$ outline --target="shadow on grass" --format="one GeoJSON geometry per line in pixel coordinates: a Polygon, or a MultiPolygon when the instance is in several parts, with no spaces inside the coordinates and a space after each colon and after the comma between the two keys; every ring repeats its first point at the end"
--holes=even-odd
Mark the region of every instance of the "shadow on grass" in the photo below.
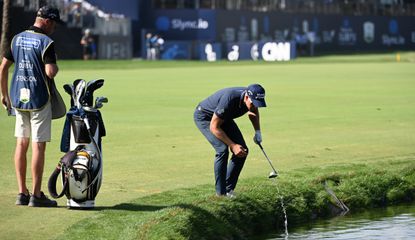
{"type": "Polygon", "coordinates": [[[111,210],[116,210],[133,211],[148,212],[152,212],[160,210],[170,206],[165,206],[147,205],[143,205],[131,203],[122,203],[114,206],[99,206],[92,209],[90,209],[94,211],[111,210]]]}
{"type": "Polygon", "coordinates": [[[137,232],[139,239],[159,239],[161,235],[159,234],[166,234],[169,239],[179,239],[184,237],[186,239],[218,239],[219,235],[222,239],[237,239],[241,234],[240,230],[231,223],[227,218],[223,218],[220,214],[216,214],[208,209],[200,207],[194,204],[184,203],[177,203],[169,206],[152,219],[143,223],[137,232]],[[183,216],[178,218],[174,216],[183,216]],[[185,224],[185,228],[181,227],[185,224]]]}

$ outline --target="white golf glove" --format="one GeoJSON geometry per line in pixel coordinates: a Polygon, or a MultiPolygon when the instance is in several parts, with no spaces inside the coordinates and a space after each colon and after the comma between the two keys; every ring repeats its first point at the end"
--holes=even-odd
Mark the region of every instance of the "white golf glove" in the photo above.
{"type": "Polygon", "coordinates": [[[261,131],[260,130],[256,130],[255,132],[254,141],[256,144],[260,144],[262,141],[261,131]]]}

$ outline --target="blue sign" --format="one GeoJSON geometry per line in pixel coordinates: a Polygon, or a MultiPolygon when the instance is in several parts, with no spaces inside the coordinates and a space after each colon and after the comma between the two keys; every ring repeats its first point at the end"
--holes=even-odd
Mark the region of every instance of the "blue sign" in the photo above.
{"type": "Polygon", "coordinates": [[[398,26],[398,22],[394,19],[393,19],[389,21],[389,33],[392,34],[398,34],[399,30],[398,26]]]}
{"type": "Polygon", "coordinates": [[[156,31],[163,35],[166,39],[173,40],[208,40],[208,41],[216,39],[216,32],[215,11],[211,10],[200,10],[196,11],[188,9],[182,9],[180,10],[158,10],[154,12],[154,27],[156,31]]]}
{"type": "Polygon", "coordinates": [[[169,30],[170,26],[170,19],[168,17],[164,16],[161,16],[157,18],[156,23],[156,29],[161,31],[165,31],[169,30]]]}
{"type": "Polygon", "coordinates": [[[190,42],[182,41],[166,41],[163,47],[164,49],[162,53],[161,54],[161,59],[166,60],[179,60],[177,59],[185,60],[190,59],[191,55],[190,48],[190,42]]]}

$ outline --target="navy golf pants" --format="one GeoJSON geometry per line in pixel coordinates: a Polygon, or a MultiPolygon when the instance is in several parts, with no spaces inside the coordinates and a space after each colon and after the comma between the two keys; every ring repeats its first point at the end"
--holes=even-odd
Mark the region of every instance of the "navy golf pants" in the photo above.
{"type": "MultiPolygon", "coordinates": [[[[215,150],[216,151],[215,155],[214,166],[215,179],[216,193],[219,195],[223,195],[230,191],[235,189],[239,176],[247,157],[240,158],[233,154],[228,165],[229,147],[210,132],[210,126],[211,116],[197,109],[194,111],[194,120],[196,125],[215,150]]],[[[221,127],[231,140],[236,143],[243,146],[246,149],[248,149],[241,133],[238,127],[234,121],[230,120],[223,123],[221,127]]]]}

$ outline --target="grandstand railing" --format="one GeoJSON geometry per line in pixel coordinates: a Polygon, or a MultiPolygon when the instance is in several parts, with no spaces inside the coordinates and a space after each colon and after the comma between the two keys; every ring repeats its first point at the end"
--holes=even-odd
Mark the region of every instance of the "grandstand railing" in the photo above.
{"type": "Polygon", "coordinates": [[[415,2],[412,0],[252,0],[248,1],[244,0],[197,0],[193,1],[181,0],[153,0],[153,8],[162,9],[170,9],[185,8],[196,9],[200,8],[211,9],[238,10],[243,10],[267,12],[277,12],[300,13],[329,14],[371,15],[402,16],[406,15],[415,16],[415,2]]]}

